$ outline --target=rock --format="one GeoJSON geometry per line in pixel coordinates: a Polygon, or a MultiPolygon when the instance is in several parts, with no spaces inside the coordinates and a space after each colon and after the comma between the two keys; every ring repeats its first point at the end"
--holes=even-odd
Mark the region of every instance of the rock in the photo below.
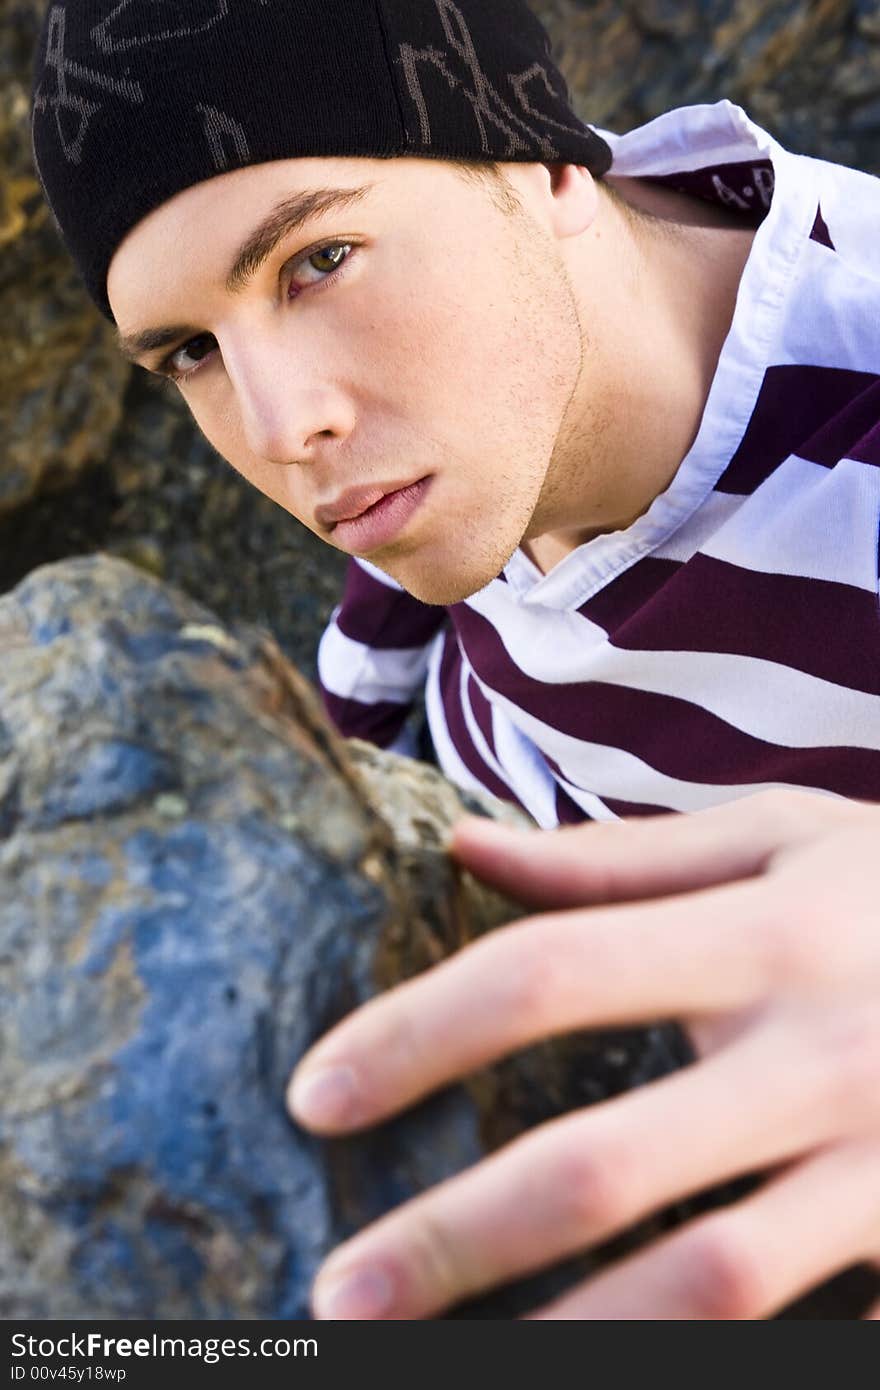
{"type": "Polygon", "coordinates": [[[584,120],[619,132],[631,128],[673,107],[730,98],[792,150],[880,173],[877,135],[880,100],[880,25],[875,0],[703,0],[697,5],[680,5],[671,0],[528,0],[555,40],[555,50],[584,120]]]}
{"type": "MultiPolygon", "coordinates": [[[[443,835],[462,804],[436,770],[339,742],[325,723],[315,697],[264,632],[224,628],[212,613],[117,559],[95,557],[42,568],[0,602],[0,993],[0,1316],[7,1318],[130,1317],[301,1317],[315,1265],[339,1240],[400,1200],[477,1159],[486,1148],[578,1099],[598,1098],[673,1067],[680,1054],[672,1030],[657,1029],[538,1049],[357,1140],[320,1142],[301,1133],[284,1114],[284,1088],[294,1062],[325,1028],[359,1001],[446,955],[472,935],[514,915],[512,906],[458,878],[441,852],[443,835]]],[[[514,1295],[486,1306],[511,1311],[514,1295]]]]}
{"type": "Polygon", "coordinates": [[[43,7],[34,0],[9,0],[0,16],[0,335],[0,516],[15,511],[38,493],[68,488],[75,479],[106,457],[121,417],[123,393],[131,372],[115,348],[115,335],[88,301],[43,201],[31,159],[28,118],[31,60],[43,7]]]}

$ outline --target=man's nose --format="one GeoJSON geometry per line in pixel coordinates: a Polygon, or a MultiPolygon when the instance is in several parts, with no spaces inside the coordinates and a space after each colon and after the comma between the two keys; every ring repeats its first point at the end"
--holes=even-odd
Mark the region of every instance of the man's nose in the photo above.
{"type": "Polygon", "coordinates": [[[339,445],[350,435],[355,425],[355,412],[351,396],[326,375],[322,377],[314,362],[290,361],[288,355],[262,354],[252,351],[224,354],[247,446],[254,455],[268,462],[286,464],[312,462],[321,452],[339,445]]]}

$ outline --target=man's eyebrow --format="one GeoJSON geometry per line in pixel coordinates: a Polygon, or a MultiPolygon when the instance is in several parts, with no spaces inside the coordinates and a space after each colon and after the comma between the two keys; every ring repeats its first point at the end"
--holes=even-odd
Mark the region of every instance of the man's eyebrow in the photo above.
{"type": "MultiPolygon", "coordinates": [[[[347,208],[360,201],[372,191],[375,185],[370,184],[350,189],[321,189],[300,192],[278,203],[264,220],[249,234],[236,253],[225,283],[226,291],[235,295],[245,288],[281,241],[320,216],[347,208]]],[[[121,353],[132,361],[198,334],[199,330],[189,326],[178,325],[146,329],[133,334],[119,335],[117,343],[121,353]]]]}

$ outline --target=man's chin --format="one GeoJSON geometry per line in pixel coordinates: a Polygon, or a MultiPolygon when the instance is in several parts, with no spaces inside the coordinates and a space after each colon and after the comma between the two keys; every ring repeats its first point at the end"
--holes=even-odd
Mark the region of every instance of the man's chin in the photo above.
{"type": "Polygon", "coordinates": [[[503,565],[486,572],[450,573],[438,569],[433,571],[406,566],[379,565],[413,597],[426,605],[450,607],[465,600],[484,588],[494,579],[498,577],[503,565]]]}

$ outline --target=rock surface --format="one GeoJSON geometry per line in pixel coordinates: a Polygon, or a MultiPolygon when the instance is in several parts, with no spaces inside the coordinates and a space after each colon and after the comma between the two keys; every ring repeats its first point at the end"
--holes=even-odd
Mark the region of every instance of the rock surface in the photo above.
{"type": "Polygon", "coordinates": [[[34,0],[6,0],[0,18],[0,336],[0,516],[16,509],[39,492],[61,489],[106,458],[122,413],[123,395],[130,373],[115,348],[113,331],[89,305],[41,195],[31,159],[28,120],[30,62],[43,6],[34,0]]]}
{"type": "Polygon", "coordinates": [[[704,0],[690,5],[671,0],[528,0],[555,39],[557,55],[585,120],[615,130],[626,130],[676,106],[715,101],[725,97],[743,106],[748,114],[790,149],[880,173],[880,13],[875,0],[704,0]]]}

